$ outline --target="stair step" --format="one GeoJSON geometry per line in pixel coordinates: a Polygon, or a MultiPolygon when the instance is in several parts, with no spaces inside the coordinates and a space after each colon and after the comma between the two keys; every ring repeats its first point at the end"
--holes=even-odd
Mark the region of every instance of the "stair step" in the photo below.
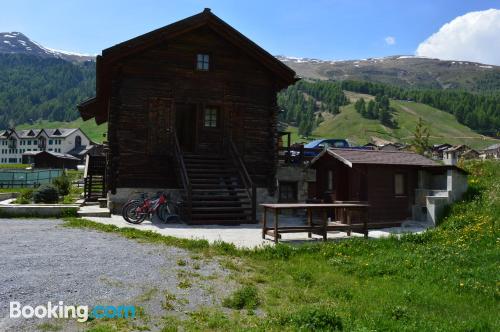
{"type": "Polygon", "coordinates": [[[243,193],[235,195],[194,195],[192,196],[193,202],[196,201],[201,201],[205,202],[210,201],[218,201],[216,200],[223,201],[240,201],[247,198],[247,195],[243,193]]]}
{"type": "Polygon", "coordinates": [[[193,190],[199,190],[203,189],[219,191],[217,190],[228,190],[230,191],[240,187],[240,185],[238,184],[224,184],[204,183],[192,183],[192,186],[193,190]]]}
{"type": "Polygon", "coordinates": [[[200,183],[201,184],[219,184],[223,183],[224,184],[238,182],[237,179],[232,179],[216,177],[212,178],[205,178],[207,177],[201,178],[202,177],[198,178],[191,178],[191,183],[193,184],[197,183],[196,184],[200,183]]]}
{"type": "Polygon", "coordinates": [[[231,189],[223,188],[201,188],[197,188],[192,190],[193,193],[211,193],[215,192],[222,193],[230,193],[228,194],[235,193],[246,193],[246,189],[238,188],[231,189]]]}
{"type": "Polygon", "coordinates": [[[190,165],[194,165],[203,164],[201,165],[208,164],[212,164],[223,165],[225,164],[232,165],[233,163],[227,160],[217,160],[205,159],[207,160],[201,159],[184,159],[185,164],[190,165]]]}
{"type": "Polygon", "coordinates": [[[239,207],[222,207],[218,206],[220,207],[193,207],[192,210],[193,214],[199,214],[205,212],[216,212],[220,214],[238,211],[241,212],[249,208],[239,207]]]}
{"type": "Polygon", "coordinates": [[[183,156],[184,159],[207,159],[226,160],[226,157],[222,155],[212,154],[192,154],[187,153],[183,154],[183,156]]]}
{"type": "Polygon", "coordinates": [[[225,200],[212,200],[206,201],[200,200],[196,200],[194,201],[193,202],[193,209],[194,207],[209,206],[217,206],[221,207],[234,206],[241,206],[245,204],[246,203],[245,201],[237,200],[232,200],[234,201],[229,200],[223,201],[225,200]]]}
{"type": "Polygon", "coordinates": [[[189,166],[187,170],[189,174],[190,173],[194,173],[213,174],[221,174],[219,173],[228,174],[238,174],[238,172],[235,167],[227,168],[228,167],[220,168],[209,169],[205,168],[189,168],[189,166]]]}
{"type": "Polygon", "coordinates": [[[219,219],[240,218],[246,218],[251,216],[251,213],[196,213],[194,210],[191,216],[192,221],[193,220],[202,219],[211,219],[215,218],[219,219]]]}

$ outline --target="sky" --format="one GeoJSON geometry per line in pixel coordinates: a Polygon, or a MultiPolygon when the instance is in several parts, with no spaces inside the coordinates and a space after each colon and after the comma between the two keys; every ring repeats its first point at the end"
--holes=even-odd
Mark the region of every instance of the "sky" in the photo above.
{"type": "Polygon", "coordinates": [[[215,14],[274,55],[282,55],[330,60],[357,59],[395,55],[417,55],[463,60],[468,60],[500,65],[500,0],[301,0],[264,0],[230,1],[224,0],[62,0],[0,0],[0,32],[20,31],[38,43],[50,48],[89,54],[100,54],[102,49],[200,12],[206,7],[210,7],[215,14]]]}

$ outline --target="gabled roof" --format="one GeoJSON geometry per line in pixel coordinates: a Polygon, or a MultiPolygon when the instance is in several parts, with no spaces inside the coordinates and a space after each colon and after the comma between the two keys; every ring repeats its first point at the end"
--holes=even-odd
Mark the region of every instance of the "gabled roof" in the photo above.
{"type": "Polygon", "coordinates": [[[42,154],[48,154],[57,158],[64,159],[73,160],[77,160],[79,161],[80,159],[68,154],[59,153],[50,151],[28,151],[21,154],[24,156],[34,156],[42,154]]]}
{"type": "Polygon", "coordinates": [[[96,97],[88,100],[80,104],[78,108],[83,119],[86,120],[94,118],[98,124],[103,123],[107,121],[107,109],[105,104],[110,92],[111,69],[112,65],[129,56],[138,53],[158,44],[194,30],[204,26],[207,26],[260,63],[276,76],[277,80],[277,84],[281,89],[296,82],[295,72],[276,58],[246,37],[228,24],[212,13],[210,9],[206,8],[203,12],[134,38],[111,47],[102,51],[102,56],[97,56],[96,61],[96,97]]]}
{"type": "Polygon", "coordinates": [[[408,166],[438,166],[441,165],[428,158],[412,152],[371,150],[331,148],[324,151],[310,162],[312,165],[325,156],[330,156],[340,161],[350,167],[357,164],[395,165],[408,166]]]}
{"type": "Polygon", "coordinates": [[[489,146],[483,150],[493,150],[500,149],[500,144],[494,144],[490,146],[489,146]]]}

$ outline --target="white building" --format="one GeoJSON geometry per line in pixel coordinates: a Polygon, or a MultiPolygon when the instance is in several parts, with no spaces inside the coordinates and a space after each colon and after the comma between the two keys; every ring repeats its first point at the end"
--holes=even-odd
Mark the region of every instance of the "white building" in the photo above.
{"type": "Polygon", "coordinates": [[[90,139],[79,129],[71,128],[73,129],[56,128],[58,129],[35,129],[19,130],[11,129],[0,131],[0,164],[18,164],[22,163],[22,155],[27,152],[34,151],[45,151],[73,155],[78,156],[80,152],[88,147],[91,143],[90,139]]]}

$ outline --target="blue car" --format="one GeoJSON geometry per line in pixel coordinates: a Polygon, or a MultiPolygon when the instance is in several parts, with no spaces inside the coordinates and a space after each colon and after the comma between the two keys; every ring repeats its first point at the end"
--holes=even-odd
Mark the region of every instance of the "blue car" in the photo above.
{"type": "MultiPolygon", "coordinates": [[[[337,148],[349,148],[349,143],[344,139],[320,139],[309,142],[308,144],[304,145],[304,148],[309,149],[314,149],[337,148]]],[[[313,157],[317,156],[321,151],[317,150],[319,151],[306,151],[304,152],[304,156],[313,157]]]]}

